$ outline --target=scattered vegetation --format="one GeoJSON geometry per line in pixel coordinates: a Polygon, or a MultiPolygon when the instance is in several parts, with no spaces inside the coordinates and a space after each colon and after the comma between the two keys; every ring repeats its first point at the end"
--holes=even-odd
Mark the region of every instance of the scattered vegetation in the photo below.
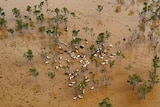
{"type": "MultiPolygon", "coordinates": [[[[59,8],[49,9],[47,0],[44,0],[40,4],[33,7],[29,6],[26,7],[27,15],[22,16],[20,9],[16,8],[12,8],[12,13],[14,17],[15,24],[15,28],[7,28],[7,21],[5,18],[5,14],[4,10],[0,6],[0,30],[6,28],[8,32],[12,35],[17,31],[24,34],[30,31],[31,29],[36,31],[44,36],[46,35],[51,39],[50,48],[50,53],[46,52],[45,48],[42,48],[40,55],[45,64],[49,64],[50,55],[48,54],[52,54],[52,66],[56,69],[52,72],[48,72],[48,76],[52,81],[55,77],[55,72],[62,68],[66,71],[64,73],[68,78],[68,86],[73,88],[75,93],[73,99],[76,100],[77,98],[82,99],[85,93],[85,89],[89,86],[90,90],[92,90],[96,88],[100,82],[98,77],[94,71],[88,73],[90,66],[96,65],[96,70],[102,69],[101,71],[103,84],[107,87],[109,86],[111,79],[110,75],[107,74],[107,66],[112,71],[114,65],[117,66],[117,59],[120,61],[126,57],[120,50],[120,42],[118,41],[116,45],[116,51],[112,52],[113,45],[109,43],[109,39],[113,36],[108,30],[98,33],[95,41],[93,34],[93,28],[83,27],[82,29],[86,32],[91,31],[87,35],[89,34],[93,40],[92,44],[89,44],[89,41],[81,36],[81,29],[77,29],[73,28],[70,33],[71,33],[72,37],[69,43],[62,42],[60,37],[64,35],[68,31],[69,27],[68,19],[70,19],[69,14],[76,19],[76,13],[69,10],[65,7],[61,9],[59,8]],[[71,59],[62,58],[64,53],[70,56],[71,59]],[[44,4],[47,8],[47,15],[43,13],[44,9],[44,4]],[[78,64],[79,69],[78,67],[75,71],[74,64],[78,64]],[[62,59],[65,59],[66,63],[62,63],[62,59]],[[89,53],[89,58],[87,57],[89,53]],[[90,75],[90,77],[86,76],[90,75]],[[90,85],[87,84],[90,83],[90,85]]],[[[159,62],[160,62],[159,57],[157,53],[159,41],[159,30],[160,8],[160,1],[144,2],[142,10],[139,15],[140,17],[139,26],[138,24],[139,31],[135,30],[136,31],[128,30],[133,33],[128,39],[124,38],[123,41],[126,42],[126,49],[131,49],[135,43],[138,47],[141,42],[147,43],[147,39],[151,45],[153,49],[153,62],[151,71],[149,71],[149,78],[148,80],[141,78],[141,76],[136,73],[128,76],[127,82],[131,85],[132,89],[136,91],[136,95],[138,96],[139,100],[145,99],[148,92],[150,92],[157,83],[159,83],[159,76],[157,73],[157,69],[160,67],[159,62]],[[145,30],[149,28],[149,33],[145,30]]],[[[99,102],[99,107],[112,107],[114,106],[110,103],[110,99],[108,97],[99,102]]],[[[28,49],[23,55],[29,62],[32,62],[34,56],[32,50],[28,49]]],[[[114,11],[118,14],[121,10],[121,6],[126,2],[123,0],[116,0],[118,5],[114,11]]],[[[39,73],[35,67],[29,68],[29,73],[36,78],[38,77],[39,73]]],[[[104,8],[101,4],[94,8],[96,8],[100,14],[104,8]]],[[[134,67],[130,64],[125,67],[128,72],[134,67]]],[[[130,11],[129,15],[133,15],[135,11],[130,11]]],[[[134,2],[134,0],[131,1],[134,2]]]]}
{"type": "Polygon", "coordinates": [[[143,81],[143,79],[137,74],[132,74],[134,75],[130,75],[128,76],[129,80],[126,82],[129,82],[132,87],[133,91],[135,87],[138,83],[143,81]]]}
{"type": "Polygon", "coordinates": [[[34,56],[32,50],[30,49],[28,49],[24,54],[23,56],[29,61],[32,62],[34,56]]]}
{"type": "Polygon", "coordinates": [[[32,75],[34,78],[35,76],[35,80],[39,74],[39,73],[35,67],[32,68],[30,68],[29,71],[32,75]]]}
{"type": "Polygon", "coordinates": [[[99,103],[99,107],[112,107],[114,106],[110,103],[110,99],[108,97],[104,99],[103,98],[102,102],[99,103]]]}
{"type": "Polygon", "coordinates": [[[130,63],[129,65],[124,68],[128,71],[129,71],[133,68],[132,67],[130,63]]]}
{"type": "Polygon", "coordinates": [[[51,79],[52,81],[55,77],[55,73],[53,72],[49,72],[48,75],[51,79]]]}
{"type": "Polygon", "coordinates": [[[103,6],[102,5],[98,5],[97,7],[97,11],[100,12],[103,10],[103,6]]]}

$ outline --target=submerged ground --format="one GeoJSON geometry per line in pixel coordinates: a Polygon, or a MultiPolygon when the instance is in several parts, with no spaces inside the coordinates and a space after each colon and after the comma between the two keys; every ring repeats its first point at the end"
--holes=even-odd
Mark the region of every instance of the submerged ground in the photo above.
{"type": "MultiPolygon", "coordinates": [[[[132,90],[130,86],[127,82],[129,75],[136,73],[147,80],[148,78],[148,72],[152,67],[153,52],[151,48],[141,43],[138,47],[134,46],[130,49],[126,49],[126,43],[129,37],[138,29],[139,15],[142,5],[141,3],[136,3],[133,5],[127,2],[121,6],[121,11],[117,13],[115,11],[118,5],[116,1],[112,0],[48,0],[48,7],[43,7],[53,9],[67,7],[71,12],[75,12],[76,17],[69,16],[68,25],[69,29],[68,32],[63,31],[64,25],[61,26],[61,35],[59,39],[68,44],[72,37],[72,29],[80,29],[78,36],[89,41],[87,45],[84,40],[81,43],[85,45],[85,49],[81,49],[78,54],[84,53],[89,61],[90,54],[89,47],[91,44],[95,44],[98,34],[107,30],[111,33],[109,40],[107,45],[112,44],[113,48],[108,52],[112,53],[116,52],[118,48],[125,56],[121,63],[115,58],[115,64],[111,71],[108,65],[96,67],[94,63],[88,64],[88,70],[85,71],[84,75],[90,77],[89,72],[93,72],[96,76],[96,78],[99,82],[98,87],[94,90],[90,90],[89,85],[86,88],[86,92],[83,99],[73,100],[75,92],[73,87],[68,87],[68,76],[64,75],[65,70],[63,68],[55,69],[58,63],[54,63],[55,57],[62,57],[61,63],[65,65],[65,60],[67,59],[71,60],[71,70],[80,69],[82,65],[76,60],[72,60],[70,56],[65,53],[61,53],[58,47],[49,48],[51,40],[46,33],[42,34],[35,30],[28,31],[24,34],[16,32],[12,35],[5,30],[1,29],[0,33],[0,103],[1,107],[71,107],[98,107],[98,105],[104,98],[109,97],[113,107],[160,107],[160,98],[159,94],[160,86],[158,83],[149,94],[147,94],[146,98],[140,102],[135,94],[135,90],[132,90]],[[41,48],[46,48],[47,53],[51,58],[49,64],[44,64],[40,56],[41,48]],[[101,70],[106,69],[106,76],[110,77],[110,85],[106,88],[101,78],[101,70]],[[32,65],[22,55],[29,49],[32,49],[34,56],[32,65]],[[28,71],[31,66],[36,67],[39,72],[39,75],[36,80],[28,71]],[[52,82],[47,73],[52,71],[55,72],[55,77],[52,82]],[[97,5],[103,5],[103,10],[99,13],[97,10],[97,5]],[[132,68],[129,72],[124,68],[131,63],[132,68]],[[93,31],[85,31],[84,27],[93,28],[93,31]],[[123,41],[125,37],[126,41],[123,41]]],[[[8,1],[0,0],[0,6],[5,10],[7,23],[8,28],[15,28],[15,20],[11,10],[16,7],[20,9],[22,15],[27,15],[26,8],[29,5],[33,6],[40,3],[42,0],[13,0],[15,1],[6,0],[8,1]]],[[[61,46],[68,51],[72,49],[69,47],[61,46]]],[[[158,47],[158,55],[160,51],[158,47]]]]}

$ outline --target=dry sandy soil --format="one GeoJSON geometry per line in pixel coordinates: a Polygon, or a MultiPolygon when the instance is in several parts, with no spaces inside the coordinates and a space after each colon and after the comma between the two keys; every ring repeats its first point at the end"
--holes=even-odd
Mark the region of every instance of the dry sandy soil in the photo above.
{"type": "MultiPolygon", "coordinates": [[[[80,29],[79,37],[86,38],[90,43],[85,45],[88,47],[96,40],[98,34],[107,30],[112,33],[109,39],[109,44],[113,44],[112,52],[116,52],[116,45],[118,41],[120,42],[119,46],[121,51],[124,53],[125,57],[121,63],[117,60],[111,72],[107,64],[105,67],[106,71],[106,75],[111,77],[110,85],[106,88],[100,78],[100,70],[103,68],[101,67],[96,68],[94,63],[89,65],[85,75],[88,75],[91,71],[95,73],[96,77],[99,81],[98,87],[94,90],[90,90],[88,85],[86,88],[86,92],[83,99],[73,100],[74,94],[74,89],[68,86],[68,76],[64,76],[64,69],[61,68],[56,71],[56,75],[53,81],[51,81],[47,74],[50,71],[55,71],[56,64],[52,64],[53,55],[49,53],[51,60],[49,64],[44,64],[40,56],[41,48],[46,48],[47,52],[50,52],[49,45],[49,37],[45,34],[41,34],[34,31],[28,33],[24,35],[18,33],[10,34],[4,30],[0,30],[0,38],[1,36],[0,45],[0,107],[98,107],[98,105],[102,100],[104,98],[109,97],[114,107],[160,107],[160,97],[159,92],[160,88],[160,84],[157,84],[149,94],[147,94],[146,99],[139,102],[134,90],[133,91],[127,81],[129,74],[137,73],[146,80],[148,79],[148,72],[151,68],[153,55],[151,48],[145,47],[142,44],[138,47],[134,46],[131,50],[127,50],[125,46],[126,42],[123,41],[123,38],[128,38],[137,28],[139,18],[138,14],[141,8],[141,4],[137,3],[134,5],[127,3],[121,6],[121,12],[115,14],[115,10],[118,5],[115,0],[48,0],[49,4],[49,8],[53,9],[57,7],[60,8],[67,7],[71,11],[76,12],[76,18],[69,17],[68,27],[70,27],[67,33],[62,30],[62,34],[59,41],[70,42],[72,35],[72,29],[80,29]],[[31,65],[23,56],[24,52],[29,49],[32,49],[34,55],[33,64],[31,65]],[[28,71],[31,66],[35,66],[39,72],[39,75],[36,80],[33,76],[28,73],[28,71]],[[86,27],[93,28],[93,32],[95,35],[95,37],[91,37],[91,32],[86,32],[81,28],[86,27]],[[98,4],[105,6],[100,14],[96,9],[98,4]],[[128,72],[124,68],[129,64],[131,64],[133,68],[128,72]],[[131,12],[134,12],[131,16],[131,12]]],[[[8,26],[14,28],[14,19],[11,10],[16,7],[22,10],[22,16],[26,14],[25,10],[27,5],[33,6],[40,3],[42,0],[0,0],[0,6],[5,10],[6,14],[6,18],[8,22],[8,26]]],[[[64,53],[62,54],[55,54],[58,56],[62,56],[62,62],[65,62],[66,57],[72,61],[72,70],[79,69],[81,65],[76,61],[71,59],[68,54],[64,53]]],[[[85,52],[88,60],[89,60],[89,54],[86,48],[85,52]]],[[[60,52],[54,48],[55,53],[60,52]]],[[[65,48],[68,50],[70,48],[65,48]]]]}

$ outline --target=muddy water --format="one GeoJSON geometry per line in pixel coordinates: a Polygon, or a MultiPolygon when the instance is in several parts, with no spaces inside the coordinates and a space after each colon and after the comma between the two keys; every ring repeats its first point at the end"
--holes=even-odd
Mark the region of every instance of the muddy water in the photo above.
{"type": "MultiPolygon", "coordinates": [[[[2,89],[4,96],[0,94],[0,104],[2,104],[2,107],[7,107],[11,106],[16,107],[27,107],[31,106],[38,107],[91,107],[97,107],[99,102],[104,98],[108,96],[115,107],[146,107],[150,103],[149,107],[153,104],[155,107],[159,107],[160,102],[160,97],[155,94],[160,87],[157,87],[157,89],[153,90],[154,92],[150,94],[155,101],[151,100],[151,97],[139,104],[137,98],[134,93],[126,82],[128,75],[124,69],[124,68],[128,63],[132,63],[134,67],[132,73],[139,73],[144,77],[148,77],[147,73],[145,74],[143,73],[150,69],[150,57],[147,56],[147,51],[143,51],[145,56],[141,57],[142,50],[141,48],[133,49],[134,51],[128,53],[121,67],[114,67],[112,72],[106,72],[113,77],[111,84],[107,89],[101,84],[98,89],[98,91],[95,90],[91,91],[87,87],[85,97],[81,100],[73,101],[74,92],[73,88],[68,88],[67,83],[68,78],[65,78],[63,74],[64,72],[63,70],[59,70],[53,83],[50,82],[47,76],[47,72],[51,69],[53,69],[52,66],[42,65],[41,60],[38,54],[42,46],[38,45],[39,41],[28,40],[28,46],[24,45],[25,40],[23,41],[17,39],[17,38],[10,41],[6,39],[6,46],[2,41],[0,46],[2,50],[0,56],[2,63],[1,71],[4,77],[3,79],[2,86],[6,86],[7,90],[2,89]],[[40,72],[37,83],[35,81],[27,72],[30,66],[26,62],[26,61],[22,56],[24,52],[27,48],[33,49],[35,53],[35,58],[34,62],[40,72]],[[14,40],[17,44],[15,50],[8,44],[14,40]],[[39,91],[38,93],[34,93],[35,91],[39,91]],[[23,85],[24,89],[20,86],[23,85]]],[[[114,0],[52,0],[48,0],[48,7],[51,9],[67,7],[71,11],[75,12],[77,17],[75,18],[70,18],[68,25],[70,28],[69,32],[64,34],[61,38],[62,41],[64,35],[68,42],[71,38],[72,33],[71,33],[73,29],[80,29],[80,37],[88,39],[90,43],[87,45],[89,46],[92,44],[91,39],[95,40],[97,35],[101,32],[104,32],[106,29],[111,32],[111,35],[109,43],[111,43],[115,46],[116,41],[121,41],[121,46],[124,44],[122,39],[131,35],[129,28],[133,30],[137,28],[138,18],[138,5],[130,6],[129,4],[122,6],[122,11],[119,13],[115,13],[115,9],[117,5],[114,0]],[[90,33],[85,33],[82,28],[87,26],[93,29],[93,33],[95,33],[95,37],[93,38],[90,37],[90,33]],[[104,5],[104,10],[99,14],[96,9],[98,4],[104,5]],[[136,13],[132,16],[128,16],[129,9],[133,9],[136,13]],[[127,10],[125,9],[129,6],[127,10]]],[[[6,12],[6,17],[9,26],[14,26],[14,19],[11,10],[16,7],[21,10],[22,15],[26,15],[27,13],[25,10],[28,4],[32,6],[39,4],[40,0],[0,0],[0,7],[4,8],[6,12]]],[[[88,70],[99,73],[100,69],[98,69],[94,66],[90,66],[88,70]]],[[[74,67],[77,68],[79,67],[79,63],[76,63],[74,67]]],[[[68,55],[63,55],[64,58],[68,58],[68,55]]],[[[44,5],[44,9],[48,8],[44,5]]],[[[37,33],[35,36],[39,36],[37,33]]],[[[45,41],[40,41],[43,43],[45,41]]]]}

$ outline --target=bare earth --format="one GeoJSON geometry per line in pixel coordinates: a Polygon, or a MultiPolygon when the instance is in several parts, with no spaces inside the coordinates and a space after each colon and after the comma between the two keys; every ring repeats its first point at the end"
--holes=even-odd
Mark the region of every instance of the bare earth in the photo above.
{"type": "MultiPolygon", "coordinates": [[[[130,5],[129,3],[121,6],[121,12],[115,14],[115,9],[117,6],[116,0],[48,0],[49,4],[49,8],[53,9],[57,7],[60,8],[67,7],[67,9],[76,13],[76,18],[69,17],[68,26],[70,27],[68,33],[62,30],[62,34],[60,40],[68,43],[71,39],[73,29],[80,29],[79,37],[86,38],[89,42],[89,44],[81,43],[86,45],[86,49],[88,47],[97,39],[97,35],[101,32],[107,30],[112,33],[109,39],[109,44],[113,44],[112,52],[116,52],[116,45],[118,41],[120,42],[119,46],[121,51],[124,53],[125,57],[121,63],[117,60],[111,72],[107,64],[105,67],[107,71],[107,76],[110,76],[112,79],[109,86],[106,88],[100,78],[100,71],[102,67],[95,68],[95,64],[88,65],[88,70],[84,73],[89,76],[89,72],[93,71],[96,75],[96,78],[99,79],[99,84],[96,90],[90,90],[89,87],[86,87],[86,92],[83,99],[73,100],[74,94],[74,88],[68,87],[68,76],[64,75],[64,69],[60,68],[56,71],[56,76],[52,82],[48,76],[48,72],[56,69],[55,68],[56,64],[52,64],[53,55],[49,54],[51,58],[50,64],[44,64],[40,56],[41,48],[46,48],[47,52],[50,52],[49,45],[49,37],[36,32],[30,32],[25,35],[22,35],[18,33],[10,34],[4,30],[0,30],[0,100],[0,107],[98,107],[98,105],[102,100],[104,98],[109,97],[114,107],[160,107],[160,84],[157,84],[149,94],[147,94],[146,99],[139,102],[134,90],[132,90],[130,86],[127,82],[128,76],[130,74],[136,73],[142,76],[146,81],[148,78],[148,72],[151,68],[152,64],[153,52],[149,47],[144,47],[143,43],[138,47],[134,46],[131,50],[127,50],[125,46],[125,41],[123,41],[123,38],[128,38],[131,34],[137,27],[139,18],[138,14],[141,8],[141,4],[130,5]],[[24,52],[29,49],[32,49],[34,56],[32,65],[23,57],[24,52]],[[36,80],[28,71],[31,66],[34,66],[35,66],[40,73],[36,80]],[[86,32],[82,29],[86,26],[93,29],[94,37],[91,37],[91,32],[86,32]],[[100,14],[96,9],[98,4],[105,6],[100,14]],[[128,73],[125,67],[129,64],[131,64],[133,68],[128,73]],[[129,15],[130,11],[134,11],[134,15],[129,15]]],[[[0,7],[4,8],[6,14],[6,18],[8,22],[7,26],[14,27],[15,23],[11,10],[15,7],[21,9],[22,15],[27,14],[25,11],[27,5],[33,6],[40,3],[42,0],[0,0],[0,7]]],[[[79,61],[71,60],[68,54],[65,53],[56,55],[62,56],[62,62],[63,64],[68,57],[72,62],[72,69],[77,69],[81,67],[79,61]]],[[[87,49],[84,51],[88,60],[90,55],[87,50],[87,49]]],[[[58,49],[54,47],[54,51],[58,53],[58,49]]],[[[69,50],[68,46],[66,49],[69,50]]],[[[157,73],[160,75],[160,72],[157,73]]]]}

